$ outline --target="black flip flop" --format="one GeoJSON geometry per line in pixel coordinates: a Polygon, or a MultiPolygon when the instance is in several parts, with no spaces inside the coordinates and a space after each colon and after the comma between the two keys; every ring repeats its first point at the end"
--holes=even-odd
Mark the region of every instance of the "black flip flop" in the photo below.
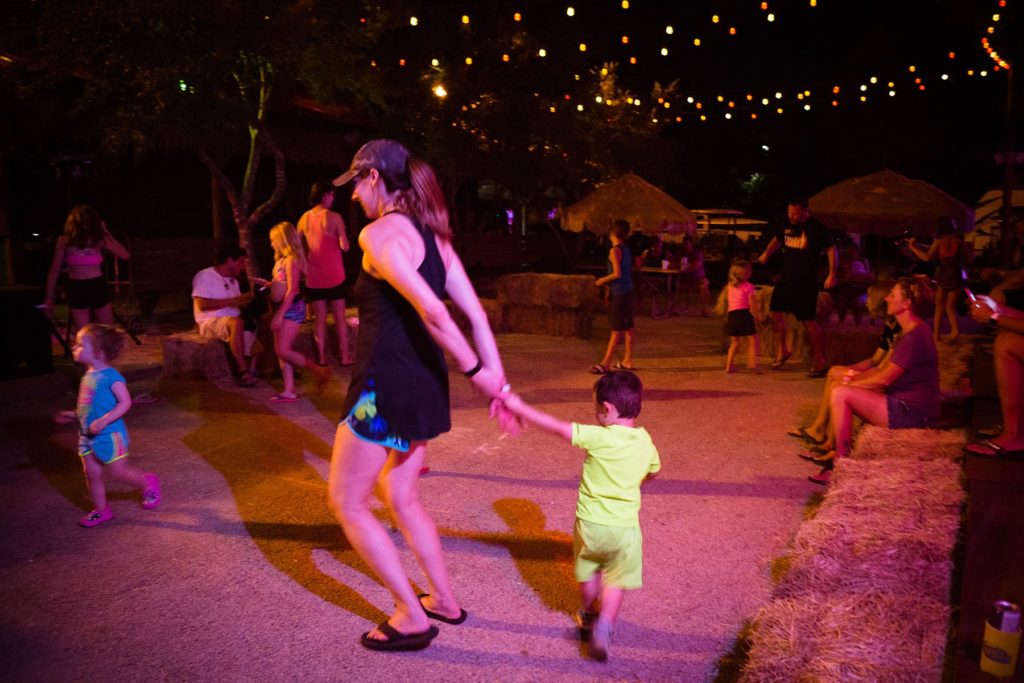
{"type": "Polygon", "coordinates": [[[813,444],[818,445],[824,443],[824,439],[820,440],[814,438],[805,427],[800,427],[796,429],[787,431],[787,435],[796,438],[803,439],[813,444]]]}
{"type": "Polygon", "coordinates": [[[387,640],[380,640],[369,637],[369,632],[364,633],[360,640],[361,644],[369,649],[381,651],[409,651],[425,649],[439,633],[439,629],[435,626],[430,626],[426,631],[410,634],[402,634],[393,627],[385,620],[378,625],[377,629],[386,636],[387,640]]]}
{"type": "MultiPolygon", "coordinates": [[[[805,452],[803,453],[798,453],[798,457],[802,459],[810,462],[818,466],[823,467],[832,464],[834,458],[824,458],[816,457],[815,454],[805,452]]],[[[828,452],[821,454],[825,456],[828,452]]]]}
{"type": "Polygon", "coordinates": [[[417,596],[421,602],[421,606],[428,618],[432,619],[453,625],[458,625],[463,623],[467,619],[468,614],[464,609],[460,609],[460,616],[453,618],[428,610],[425,606],[422,605],[422,599],[430,596],[430,594],[424,593],[417,596]]]}

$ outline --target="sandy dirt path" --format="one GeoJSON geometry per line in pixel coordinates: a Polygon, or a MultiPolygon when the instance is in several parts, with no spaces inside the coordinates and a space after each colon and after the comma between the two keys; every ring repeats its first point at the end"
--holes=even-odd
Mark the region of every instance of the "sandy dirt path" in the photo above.
{"type": "MultiPolygon", "coordinates": [[[[470,617],[462,626],[444,626],[431,648],[418,653],[383,654],[363,650],[356,638],[390,611],[389,596],[346,543],[325,502],[325,480],[335,418],[347,382],[341,374],[325,393],[288,405],[268,405],[269,385],[248,390],[199,382],[152,379],[132,383],[132,393],[151,392],[161,400],[133,407],[129,417],[135,463],[162,474],[166,501],[158,511],[142,511],[133,492],[114,494],[114,521],[89,531],[73,524],[89,503],[75,450],[75,429],[52,425],[48,416],[73,398],[28,400],[2,407],[2,573],[0,585],[0,642],[5,680],[243,680],[470,681],[709,680],[741,627],[771,593],[770,564],[792,537],[813,487],[785,429],[820,392],[821,381],[805,379],[802,367],[760,375],[723,373],[719,321],[700,318],[640,319],[637,364],[646,390],[642,420],[662,453],[663,471],[643,493],[645,588],[626,595],[608,664],[589,662],[569,620],[578,603],[570,562],[575,500],[582,452],[534,429],[514,440],[501,438],[463,378],[453,375],[453,431],[432,443],[420,491],[440,530],[455,587],[470,617]]],[[[607,333],[600,329],[591,341],[511,334],[498,338],[511,382],[525,399],[567,420],[593,421],[588,368],[601,354],[607,333]]],[[[410,573],[424,586],[400,536],[394,533],[410,573]]]]}

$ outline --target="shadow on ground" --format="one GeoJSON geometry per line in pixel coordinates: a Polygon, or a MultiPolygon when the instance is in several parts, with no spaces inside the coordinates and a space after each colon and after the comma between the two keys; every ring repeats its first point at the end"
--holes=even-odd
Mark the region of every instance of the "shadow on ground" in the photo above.
{"type": "Polygon", "coordinates": [[[304,458],[304,451],[328,460],[330,447],[319,437],[286,418],[264,408],[255,406],[239,394],[196,382],[165,380],[160,384],[160,394],[177,407],[200,418],[201,424],[183,438],[183,443],[221,473],[231,490],[245,528],[261,552],[274,567],[317,596],[374,623],[388,616],[358,593],[320,570],[314,561],[314,550],[325,550],[342,563],[376,581],[375,577],[347,542],[328,506],[323,478],[304,458]]]}

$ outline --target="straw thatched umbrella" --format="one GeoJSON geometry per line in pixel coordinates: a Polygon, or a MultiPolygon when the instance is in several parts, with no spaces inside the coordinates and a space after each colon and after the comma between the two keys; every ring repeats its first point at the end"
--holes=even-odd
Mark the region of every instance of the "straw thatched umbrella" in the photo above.
{"type": "Polygon", "coordinates": [[[911,179],[889,170],[884,170],[873,174],[846,180],[829,187],[809,199],[809,209],[814,216],[831,228],[856,233],[895,237],[909,230],[917,237],[932,237],[936,228],[952,220],[964,234],[974,228],[974,210],[938,188],[923,181],[911,179]]]}
{"type": "Polygon", "coordinates": [[[633,174],[629,173],[614,181],[601,186],[579,202],[561,210],[561,224],[564,229],[579,233],[586,229],[597,234],[606,234],[615,219],[629,220],[632,230],[652,235],[661,233],[678,234],[695,231],[696,223],[694,214],[666,193],[633,174]]]}

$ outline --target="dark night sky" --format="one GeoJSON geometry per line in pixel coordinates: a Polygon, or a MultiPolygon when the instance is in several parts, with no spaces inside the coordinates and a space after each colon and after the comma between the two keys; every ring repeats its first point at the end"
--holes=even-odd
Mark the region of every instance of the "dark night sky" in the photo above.
{"type": "MultiPolygon", "coordinates": [[[[677,158],[674,179],[664,184],[687,204],[727,203],[735,199],[737,182],[759,172],[771,178],[773,195],[812,194],[841,179],[886,168],[932,182],[969,203],[1002,180],[992,154],[1005,148],[1005,71],[999,74],[980,44],[988,26],[996,27],[992,42],[1008,58],[1015,41],[1014,0],[999,8],[999,0],[833,0],[770,2],[764,11],[759,0],[721,2],[632,0],[624,10],[619,0],[563,1],[551,2],[423,2],[416,11],[420,25],[405,32],[412,69],[435,54],[453,69],[468,55],[479,64],[499,59],[502,53],[546,48],[542,81],[536,87],[553,101],[575,90],[574,76],[617,61],[620,82],[647,101],[651,83],[677,81],[681,97],[666,114],[683,120],[666,128],[667,152],[677,158]],[[532,42],[527,46],[506,44],[510,29],[523,30],[532,42]],[[514,12],[522,12],[522,22],[511,23],[514,12]],[[690,97],[704,106],[700,110],[685,100],[690,97]],[[797,100],[797,92],[811,92],[811,96],[797,100]],[[469,24],[460,24],[461,14],[469,15],[469,24]]],[[[408,20],[396,12],[396,22],[408,20]]]]}
{"type": "MultiPolygon", "coordinates": [[[[669,113],[683,119],[665,128],[665,154],[671,157],[671,172],[661,184],[688,206],[737,205],[739,183],[757,173],[768,178],[763,204],[741,207],[764,217],[790,195],[814,193],[842,179],[887,168],[934,183],[970,204],[1002,180],[992,154],[1005,148],[1005,72],[997,73],[980,45],[987,26],[994,25],[993,44],[1012,61],[1012,48],[1020,43],[1018,0],[1007,0],[1003,9],[997,0],[816,0],[773,1],[762,11],[760,0],[667,2],[634,0],[626,11],[619,0],[484,2],[435,0],[416,4],[417,10],[395,10],[394,21],[405,24],[398,45],[407,44],[411,69],[429,72],[429,57],[436,54],[450,68],[460,68],[467,55],[478,65],[494,63],[505,52],[547,49],[537,89],[554,100],[575,89],[574,74],[586,74],[606,62],[619,62],[620,81],[646,101],[652,83],[678,81],[680,97],[669,113]],[[510,45],[494,36],[507,36],[517,30],[528,36],[527,45],[510,45]],[[860,103],[861,87],[873,75],[882,82],[868,87],[866,103],[860,103]],[[419,27],[407,27],[410,11],[419,16],[419,27]],[[705,105],[701,111],[685,101],[689,96],[705,105]],[[895,82],[896,97],[888,97],[887,81],[895,82]],[[927,90],[918,92],[914,78],[921,78],[927,90]],[[809,89],[811,97],[798,101],[796,94],[809,89]],[[471,16],[468,26],[460,23],[462,13],[471,16]],[[771,107],[761,105],[761,97],[771,97],[771,107]],[[513,23],[513,13],[522,12],[522,21],[513,23]],[[571,4],[576,16],[566,16],[571,4]]],[[[83,185],[75,194],[90,195],[97,189],[83,185]]],[[[204,177],[194,183],[202,192],[204,177]]]]}

